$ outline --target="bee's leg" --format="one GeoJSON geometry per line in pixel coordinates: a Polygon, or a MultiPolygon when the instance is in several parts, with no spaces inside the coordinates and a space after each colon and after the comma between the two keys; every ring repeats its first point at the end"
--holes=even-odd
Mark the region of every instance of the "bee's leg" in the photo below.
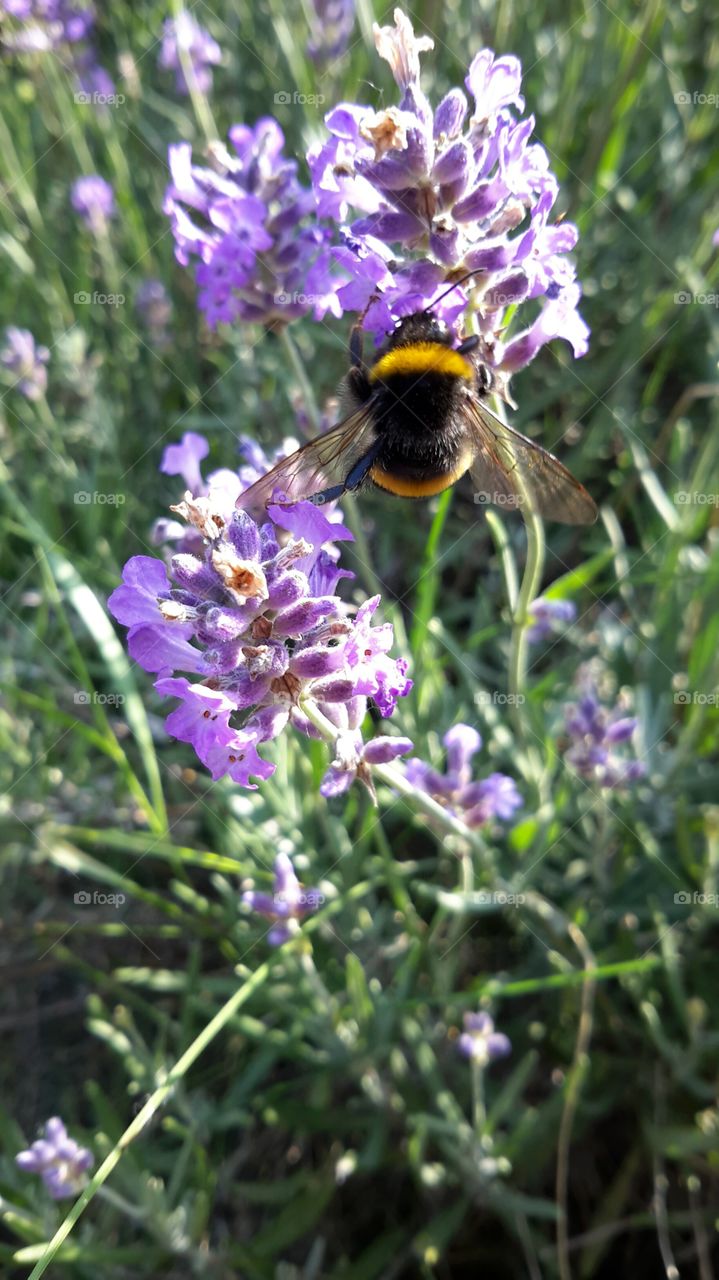
{"type": "Polygon", "coordinates": [[[456,349],[459,355],[467,354],[476,349],[479,344],[480,339],[478,334],[472,334],[464,339],[456,349]]]}
{"type": "Polygon", "coordinates": [[[315,505],[323,505],[340,498],[343,494],[357,490],[366,478],[380,450],[382,443],[381,439],[376,439],[367,451],[354,465],[344,481],[320,492],[307,499],[315,505]]]}
{"type": "Polygon", "coordinates": [[[350,361],[352,368],[361,370],[364,368],[363,355],[363,333],[361,321],[353,325],[350,333],[349,346],[350,361]]]}

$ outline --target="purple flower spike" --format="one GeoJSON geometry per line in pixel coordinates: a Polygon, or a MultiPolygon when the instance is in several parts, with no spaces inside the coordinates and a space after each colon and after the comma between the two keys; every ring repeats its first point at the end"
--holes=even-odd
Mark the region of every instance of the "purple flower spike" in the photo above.
{"type": "Polygon", "coordinates": [[[619,745],[629,742],[637,725],[636,719],[624,715],[624,709],[620,704],[610,710],[600,703],[593,685],[585,682],[583,693],[578,703],[567,706],[565,714],[565,726],[571,742],[564,758],[580,776],[604,789],[616,789],[625,787],[642,778],[646,771],[642,762],[622,755],[614,749],[619,745]]]}
{"type": "Polygon", "coordinates": [[[253,890],[243,893],[242,900],[245,905],[275,924],[267,936],[271,945],[280,946],[297,932],[299,923],[306,915],[319,908],[326,901],[321,891],[315,888],[304,888],[298,880],[290,858],[286,853],[279,853],[274,861],[274,882],[272,895],[253,890]]]}
{"type": "MultiPolygon", "coordinates": [[[[234,472],[213,472],[205,479],[199,469],[209,450],[204,438],[190,431],[163,452],[162,471],[182,478],[191,486],[173,510],[188,523],[187,533],[181,525],[161,530],[177,548],[168,561],[138,555],[126,563],[122,583],[109,598],[110,613],[128,629],[129,654],[147,671],[157,674],[156,691],[181,700],[165,722],[168,734],[191,745],[214,779],[227,776],[248,789],[271,776],[275,767],[259,751],[290,724],[304,735],[314,733],[302,705],[308,698],[337,729],[350,734],[322,784],[325,795],[347,788],[355,776],[367,781],[371,764],[383,762],[412,748],[407,739],[379,738],[364,746],[359,730],[370,698],[386,717],[411,687],[405,660],[389,656],[394,634],[390,624],[372,625],[379,596],[362,604],[355,614],[336,594],[337,585],[348,572],[337,567],[339,552],[334,543],[351,537],[337,513],[305,502],[269,508],[260,526],[250,513],[234,506],[244,480],[234,472]]],[[[265,456],[254,448],[248,478],[254,480],[265,456]]]]}
{"type": "Polygon", "coordinates": [[[174,71],[176,92],[187,96],[193,89],[206,94],[211,90],[213,81],[211,66],[220,64],[222,56],[220,46],[189,12],[183,11],[175,18],[165,19],[158,63],[159,69],[174,71]]]}
{"type": "Polygon", "coordinates": [[[480,359],[494,371],[495,390],[506,392],[510,374],[530,362],[544,343],[563,337],[578,357],[587,350],[588,331],[577,311],[580,292],[568,254],[577,242],[576,227],[549,222],[559,189],[544,148],[533,140],[534,117],[522,118],[521,65],[516,57],[497,57],[487,48],[476,53],[465,81],[474,108],[460,88],[451,90],[433,112],[420,83],[420,56],[433,48],[431,39],[416,36],[408,18],[398,8],[393,27],[374,27],[378,55],[388,62],[398,87],[398,103],[377,111],[368,106],[343,102],[326,115],[327,138],[310,149],[308,159],[319,215],[336,221],[341,242],[334,255],[352,278],[338,294],[343,309],[365,313],[362,326],[378,338],[390,333],[403,316],[428,307],[458,335],[470,298],[477,323],[480,359]],[[451,281],[472,270],[474,277],[442,297],[451,281]],[[514,307],[529,319],[524,330],[508,311],[514,307]]]}
{"type": "Polygon", "coordinates": [[[50,353],[47,347],[36,344],[33,333],[10,325],[4,333],[5,346],[0,351],[0,364],[9,371],[13,378],[13,386],[30,401],[38,400],[45,392],[47,385],[47,372],[45,366],[48,362],[50,353]]]}
{"type": "Polygon", "coordinates": [[[81,107],[90,104],[104,109],[114,94],[114,85],[107,71],[98,64],[92,38],[95,16],[92,7],[83,4],[81,0],[1,0],[0,9],[11,19],[15,19],[17,26],[7,22],[2,24],[2,45],[15,54],[40,54],[55,51],[74,71],[79,92],[75,97],[75,103],[81,107]]]}
{"type": "Polygon", "coordinates": [[[98,175],[86,175],[75,180],[71,188],[71,205],[83,220],[91,232],[97,234],[106,231],[108,220],[115,214],[115,204],[112,186],[98,175]]]}
{"type": "Polygon", "coordinates": [[[354,0],[311,0],[310,10],[311,20],[311,36],[307,46],[307,53],[315,63],[321,65],[341,57],[348,45],[355,24],[355,7],[354,0]]]}
{"type": "Polygon", "coordinates": [[[451,813],[471,828],[479,827],[494,819],[509,821],[523,802],[513,779],[497,772],[480,781],[472,782],[471,760],[481,746],[481,737],[473,727],[461,723],[452,727],[444,736],[444,744],[447,751],[447,770],[441,774],[419,758],[410,758],[405,767],[406,777],[414,786],[428,794],[451,813]]]}
{"type": "Polygon", "coordinates": [[[46,1122],[43,1138],[34,1142],[30,1148],[17,1154],[15,1158],[18,1165],[23,1171],[39,1175],[54,1200],[76,1196],[87,1183],[87,1173],[95,1161],[90,1150],[82,1147],[68,1135],[64,1124],[59,1117],[53,1117],[46,1122]]]}
{"type": "Polygon", "coordinates": [[[321,226],[316,218],[312,193],[299,183],[296,162],[283,156],[284,137],[276,120],[266,116],[253,126],[235,125],[229,130],[229,149],[217,143],[211,151],[212,168],[193,165],[189,143],[179,143],[169,148],[170,183],[165,194],[164,211],[170,218],[178,261],[185,266],[195,259],[199,306],[211,327],[243,321],[261,323],[271,330],[309,313],[321,320],[328,311],[337,316],[342,312],[335,293],[343,279],[332,277],[329,249],[330,228],[321,226]]]}
{"type": "Polygon", "coordinates": [[[537,643],[551,638],[563,625],[568,626],[575,622],[577,611],[572,601],[547,599],[540,597],[529,606],[529,615],[531,623],[526,632],[526,637],[529,643],[537,643]]]}
{"type": "Polygon", "coordinates": [[[487,1012],[466,1013],[463,1018],[464,1030],[457,1042],[458,1051],[465,1057],[484,1066],[499,1058],[505,1057],[511,1053],[511,1042],[505,1034],[495,1031],[493,1019],[487,1012]]]}
{"type": "Polygon", "coordinates": [[[171,342],[169,327],[173,313],[172,303],[163,283],[155,279],[146,279],[139,287],[135,296],[135,305],[142,319],[145,328],[154,347],[161,351],[168,348],[171,342]]]}

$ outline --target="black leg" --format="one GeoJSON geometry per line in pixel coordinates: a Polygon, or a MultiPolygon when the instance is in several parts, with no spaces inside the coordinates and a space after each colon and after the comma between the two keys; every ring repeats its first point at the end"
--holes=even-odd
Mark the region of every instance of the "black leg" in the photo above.
{"type": "Polygon", "coordinates": [[[456,349],[458,353],[462,355],[467,354],[476,349],[479,344],[479,335],[473,334],[464,339],[456,349]]]}
{"type": "Polygon", "coordinates": [[[326,489],[312,496],[308,500],[317,505],[324,505],[341,497],[345,492],[352,492],[358,489],[366,478],[380,450],[382,443],[381,439],[376,439],[368,450],[354,465],[343,482],[326,489]]]}
{"type": "Polygon", "coordinates": [[[363,369],[363,332],[360,323],[353,325],[350,333],[349,346],[350,359],[352,368],[357,369],[363,369]]]}

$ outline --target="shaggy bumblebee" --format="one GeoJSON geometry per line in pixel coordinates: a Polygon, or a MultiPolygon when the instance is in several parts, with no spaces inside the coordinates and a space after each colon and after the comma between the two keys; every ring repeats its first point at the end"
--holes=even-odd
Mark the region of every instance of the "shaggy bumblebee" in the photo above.
{"type": "Polygon", "coordinates": [[[443,492],[469,470],[475,489],[475,502],[512,506],[529,505],[546,518],[570,524],[591,524],[598,511],[590,495],[552,454],[497,419],[482,401],[492,389],[491,371],[477,359],[478,337],[468,337],[455,347],[449,330],[429,310],[406,316],[367,366],[363,360],[361,328],[355,326],[350,343],[351,367],[342,386],[342,419],[337,425],[280,462],[238,499],[238,507],[259,501],[293,502],[304,498],[321,505],[370,483],[400,498],[423,498],[443,492]]]}

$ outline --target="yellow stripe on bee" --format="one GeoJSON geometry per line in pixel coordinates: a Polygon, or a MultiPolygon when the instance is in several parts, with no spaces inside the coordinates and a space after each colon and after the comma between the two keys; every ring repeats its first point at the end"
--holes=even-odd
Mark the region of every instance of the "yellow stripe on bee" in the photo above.
{"type": "Polygon", "coordinates": [[[432,497],[448,488],[464,475],[471,459],[463,458],[460,464],[451,471],[437,476],[429,476],[423,479],[404,477],[386,471],[378,465],[373,466],[370,472],[371,479],[379,487],[397,496],[409,498],[432,497]]]}
{"type": "Polygon", "coordinates": [[[386,381],[393,376],[432,373],[443,374],[469,381],[473,380],[473,370],[471,364],[455,350],[440,343],[426,342],[418,342],[389,351],[370,368],[369,375],[371,381],[386,381]]]}

